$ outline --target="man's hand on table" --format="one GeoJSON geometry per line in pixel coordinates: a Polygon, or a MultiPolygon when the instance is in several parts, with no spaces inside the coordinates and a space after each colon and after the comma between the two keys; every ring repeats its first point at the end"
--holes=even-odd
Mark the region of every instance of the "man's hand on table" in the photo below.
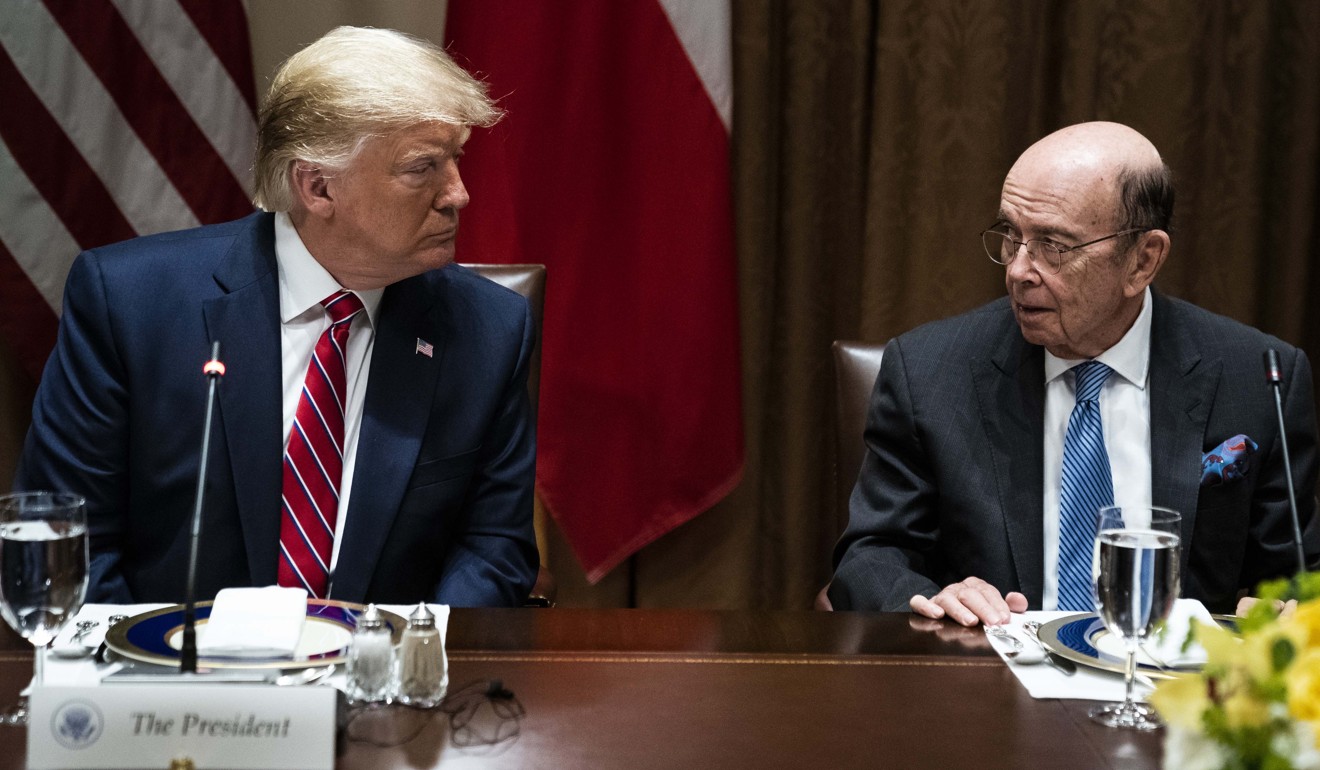
{"type": "Polygon", "coordinates": [[[1011,612],[1024,612],[1028,605],[1025,596],[1017,591],[1002,595],[998,589],[978,577],[970,577],[962,581],[947,586],[932,598],[919,595],[913,596],[910,601],[912,611],[924,617],[935,619],[948,618],[964,626],[970,627],[980,624],[995,625],[1009,622],[1011,612]]]}
{"type": "MultiPolygon", "coordinates": [[[[1235,610],[1235,614],[1239,617],[1245,616],[1250,609],[1261,600],[1255,597],[1246,596],[1239,599],[1238,603],[1235,610]]],[[[1286,602],[1274,601],[1274,608],[1281,618],[1286,618],[1292,615],[1297,606],[1297,600],[1290,600],[1286,602]]]]}

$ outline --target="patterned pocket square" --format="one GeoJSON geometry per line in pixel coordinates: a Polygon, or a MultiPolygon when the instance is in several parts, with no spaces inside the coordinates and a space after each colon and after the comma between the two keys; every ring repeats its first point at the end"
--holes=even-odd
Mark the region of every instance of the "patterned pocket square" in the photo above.
{"type": "Polygon", "coordinates": [[[1250,456],[1255,453],[1258,447],[1256,443],[1244,434],[1238,434],[1224,442],[1203,456],[1201,487],[1211,487],[1242,478],[1248,473],[1250,456]]]}

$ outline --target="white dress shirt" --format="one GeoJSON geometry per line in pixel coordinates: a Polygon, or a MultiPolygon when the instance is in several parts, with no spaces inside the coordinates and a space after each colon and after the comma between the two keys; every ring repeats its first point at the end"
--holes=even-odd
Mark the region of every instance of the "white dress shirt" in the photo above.
{"type": "MultiPolygon", "coordinates": [[[[1118,343],[1095,358],[1113,370],[1101,390],[1100,407],[1104,438],[1110,459],[1115,505],[1149,506],[1151,502],[1150,412],[1148,391],[1152,305],[1151,294],[1148,288],[1143,297],[1142,310],[1130,329],[1118,343]]],[[[1046,351],[1044,369],[1046,383],[1043,456],[1044,470],[1044,577],[1042,610],[1057,610],[1061,466],[1068,421],[1076,402],[1075,376],[1070,370],[1085,361],[1060,359],[1046,351]]]]}
{"type": "MultiPolygon", "coordinates": [[[[283,435],[286,448],[307,370],[317,342],[331,322],[320,301],[343,288],[308,251],[287,214],[282,212],[275,216],[275,247],[278,269],[281,327],[283,415],[283,435]]],[[[350,499],[358,438],[365,399],[374,334],[383,289],[355,291],[365,310],[352,320],[346,352],[346,401],[343,472],[331,564],[331,583],[339,551],[350,499]]]]}

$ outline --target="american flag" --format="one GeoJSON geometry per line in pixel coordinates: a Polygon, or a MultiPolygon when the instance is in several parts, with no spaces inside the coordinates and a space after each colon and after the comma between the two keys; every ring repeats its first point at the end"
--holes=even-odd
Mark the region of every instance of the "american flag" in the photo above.
{"type": "Polygon", "coordinates": [[[0,111],[0,332],[35,380],[54,342],[65,275],[79,251],[139,235],[227,220],[249,213],[256,102],[246,15],[241,0],[7,0],[0,16],[0,91],[6,104],[0,111]]]}
{"type": "Polygon", "coordinates": [[[415,352],[429,358],[433,357],[433,344],[419,338],[418,337],[416,344],[415,352]]]}

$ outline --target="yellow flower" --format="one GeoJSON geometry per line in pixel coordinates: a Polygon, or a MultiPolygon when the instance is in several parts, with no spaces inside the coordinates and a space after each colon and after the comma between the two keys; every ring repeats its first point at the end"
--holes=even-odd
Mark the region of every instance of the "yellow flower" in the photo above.
{"type": "Polygon", "coordinates": [[[1183,744],[1196,748],[1196,742],[1184,739],[1200,736],[1218,750],[1197,754],[1204,767],[1232,766],[1259,767],[1264,760],[1281,761],[1291,768],[1320,770],[1320,571],[1261,585],[1256,592],[1263,600],[1239,620],[1240,637],[1217,626],[1196,626],[1195,635],[1208,656],[1202,673],[1160,683],[1150,699],[1170,726],[1166,757],[1192,755],[1175,751],[1183,744]],[[1280,615],[1277,602],[1290,595],[1307,599],[1299,604],[1289,603],[1280,615]]]}
{"type": "Polygon", "coordinates": [[[1294,718],[1310,722],[1320,721],[1320,649],[1312,648],[1303,651],[1290,668],[1286,676],[1288,705],[1290,713],[1294,718]]]}
{"type": "Polygon", "coordinates": [[[1242,640],[1235,634],[1223,628],[1217,624],[1205,625],[1193,619],[1194,631],[1197,640],[1206,651],[1209,664],[1228,666],[1232,664],[1242,655],[1242,640]]]}
{"type": "Polygon", "coordinates": [[[1320,647],[1320,601],[1312,600],[1299,605],[1289,619],[1281,621],[1281,625],[1288,627],[1302,647],[1320,647]]]}
{"type": "Polygon", "coordinates": [[[1255,697],[1248,688],[1238,688],[1229,695],[1223,702],[1223,710],[1229,727],[1235,729],[1260,727],[1270,721],[1269,704],[1255,697]]]}
{"type": "Polygon", "coordinates": [[[1277,625],[1270,625],[1244,637],[1239,636],[1217,625],[1204,625],[1196,622],[1196,637],[1207,653],[1207,670],[1223,672],[1223,686],[1229,689],[1237,689],[1253,682],[1263,682],[1273,674],[1273,654],[1276,641],[1288,635],[1277,625]]]}
{"type": "Polygon", "coordinates": [[[1200,676],[1187,676],[1163,680],[1156,683],[1156,687],[1149,697],[1149,702],[1168,723],[1194,731],[1199,731],[1201,726],[1201,715],[1210,705],[1206,683],[1200,676]]]}

